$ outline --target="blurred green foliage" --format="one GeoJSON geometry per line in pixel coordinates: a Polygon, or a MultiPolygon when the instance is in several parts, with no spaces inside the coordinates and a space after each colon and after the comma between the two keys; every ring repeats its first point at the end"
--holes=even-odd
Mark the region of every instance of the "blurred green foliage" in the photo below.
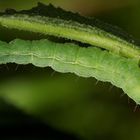
{"type": "MultiPolygon", "coordinates": [[[[74,75],[75,74],[59,74],[48,68],[37,68],[31,65],[25,66],[18,66],[14,64],[0,65],[0,94],[5,103],[1,101],[0,114],[1,119],[3,110],[7,110],[8,112],[15,113],[9,106],[7,108],[6,103],[10,104],[27,114],[34,116],[38,119],[51,126],[60,130],[76,135],[82,139],[112,139],[121,140],[125,139],[130,140],[139,140],[140,136],[139,132],[140,128],[140,112],[138,108],[134,113],[135,103],[131,100],[129,104],[126,96],[120,97],[123,91],[115,87],[111,88],[111,84],[107,83],[98,82],[93,78],[89,78],[85,79],[74,75]]],[[[49,3],[56,5],[68,10],[79,12],[85,15],[95,16],[105,21],[123,28],[130,34],[132,34],[136,39],[140,38],[139,28],[140,22],[140,4],[139,0],[126,0],[122,1],[118,0],[73,0],[69,1],[59,0],[40,0],[40,2],[49,3]]],[[[26,0],[22,1],[14,0],[0,0],[0,9],[4,10],[5,8],[28,9],[36,5],[37,0],[26,0]]],[[[11,34],[7,29],[1,30],[0,39],[8,41],[14,38],[23,37],[26,39],[37,39],[42,38],[38,35],[24,32],[14,32],[13,30],[11,34]]],[[[7,122],[6,116],[0,121],[0,125],[7,122]]],[[[16,118],[11,118],[8,122],[16,121],[18,114],[16,118]]]]}

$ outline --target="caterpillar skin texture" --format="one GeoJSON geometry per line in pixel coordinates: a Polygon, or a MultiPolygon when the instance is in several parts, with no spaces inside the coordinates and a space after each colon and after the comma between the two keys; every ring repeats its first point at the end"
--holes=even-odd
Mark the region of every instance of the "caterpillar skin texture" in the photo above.
{"type": "Polygon", "coordinates": [[[22,30],[35,32],[43,34],[53,35],[54,36],[61,37],[78,41],[106,49],[112,52],[128,58],[132,58],[136,60],[139,64],[140,58],[140,48],[137,46],[120,38],[97,27],[79,23],[75,21],[70,21],[72,20],[67,21],[59,18],[54,18],[36,15],[16,14],[12,14],[14,15],[1,15],[0,18],[0,24],[8,28],[12,28],[22,30]]]}
{"type": "Polygon", "coordinates": [[[4,42],[0,41],[0,64],[12,63],[23,64],[28,64],[30,63],[36,66],[41,67],[46,67],[48,66],[59,72],[67,73],[68,72],[74,73],[80,76],[85,77],[94,77],[99,80],[111,82],[114,85],[123,89],[124,92],[128,94],[128,96],[132,98],[138,105],[140,102],[140,71],[138,65],[131,59],[126,58],[118,55],[113,54],[95,47],[90,47],[86,48],[80,47],[74,44],[67,43],[63,44],[51,42],[47,40],[31,41],[26,41],[18,39],[15,40],[9,43],[4,42]]]}

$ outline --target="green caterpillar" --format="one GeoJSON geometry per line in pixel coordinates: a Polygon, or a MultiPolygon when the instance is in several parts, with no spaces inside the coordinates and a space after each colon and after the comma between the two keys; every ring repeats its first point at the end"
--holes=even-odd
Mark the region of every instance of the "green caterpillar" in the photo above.
{"type": "MultiPolygon", "coordinates": [[[[84,43],[87,43],[89,47],[81,47],[73,43],[60,43],[52,42],[46,39],[42,40],[34,41],[29,41],[25,40],[17,39],[8,43],[0,41],[0,64],[12,63],[23,64],[32,64],[39,67],[45,67],[50,66],[55,70],[61,72],[71,72],[83,77],[94,77],[99,80],[103,81],[107,81],[118,87],[122,88],[125,93],[130,97],[138,104],[140,104],[140,70],[138,64],[140,60],[140,48],[133,43],[123,38],[104,30],[97,25],[85,24],[77,21],[69,20],[65,20],[63,16],[58,17],[48,16],[44,16],[47,14],[37,14],[36,12],[40,13],[40,9],[34,9],[34,8],[28,11],[22,11],[18,12],[13,10],[11,10],[6,13],[0,13],[0,25],[9,28],[35,32],[70,39],[84,43]]],[[[75,16],[81,19],[78,15],[75,16]]]]}
{"type": "Polygon", "coordinates": [[[0,62],[1,64],[5,64],[10,62],[13,63],[13,62],[19,64],[28,64],[30,63],[36,66],[41,67],[45,67],[49,66],[56,70],[56,71],[65,73],[68,72],[74,73],[80,76],[85,77],[94,77],[99,80],[111,82],[114,85],[123,89],[128,95],[130,97],[134,100],[139,104],[140,102],[140,95],[139,97],[140,91],[140,71],[138,66],[133,60],[129,59],[113,54],[109,53],[106,51],[102,51],[101,49],[94,47],[83,48],[73,44],[67,43],[63,44],[51,42],[47,40],[31,41],[26,41],[18,39],[17,39],[9,43],[7,43],[1,41],[0,44],[0,62]]]}

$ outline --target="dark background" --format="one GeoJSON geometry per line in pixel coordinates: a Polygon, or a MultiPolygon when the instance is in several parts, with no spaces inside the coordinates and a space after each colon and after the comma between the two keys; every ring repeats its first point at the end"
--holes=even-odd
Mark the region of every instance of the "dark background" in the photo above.
{"type": "MultiPolygon", "coordinates": [[[[72,74],[62,74],[55,72],[50,68],[38,68],[32,65],[24,65],[9,64],[5,65],[0,65],[0,135],[1,139],[45,139],[50,140],[67,139],[78,140],[97,139],[132,140],[140,140],[140,110],[132,100],[125,95],[121,89],[113,86],[109,83],[98,82],[93,78],[82,78],[72,74]]],[[[103,21],[119,27],[133,36],[139,44],[140,32],[139,33],[140,18],[140,4],[139,0],[73,0],[69,1],[63,0],[42,0],[39,1],[47,4],[51,3],[55,5],[74,12],[78,12],[85,16],[93,16],[98,18],[103,21]]],[[[8,8],[14,8],[18,10],[25,9],[29,9],[37,5],[38,0],[26,0],[22,1],[16,0],[0,0],[0,10],[2,11],[8,8]]],[[[0,39],[2,40],[9,41],[14,36],[15,38],[22,37],[29,39],[38,39],[43,36],[31,33],[15,31],[8,31],[0,28],[0,39]]]]}

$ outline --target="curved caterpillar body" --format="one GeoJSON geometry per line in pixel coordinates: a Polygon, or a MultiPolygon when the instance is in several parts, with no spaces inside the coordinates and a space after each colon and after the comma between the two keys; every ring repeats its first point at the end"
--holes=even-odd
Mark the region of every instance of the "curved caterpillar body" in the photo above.
{"type": "Polygon", "coordinates": [[[140,58],[140,48],[137,46],[119,37],[105,31],[95,26],[87,25],[83,23],[79,23],[75,21],[70,20],[66,20],[56,17],[55,18],[38,15],[31,14],[31,15],[19,13],[14,13],[16,14],[0,14],[0,25],[4,26],[8,28],[12,28],[22,30],[35,32],[43,34],[51,35],[59,37],[61,37],[78,41],[106,49],[114,53],[124,56],[128,58],[132,58],[136,60],[139,64],[140,58]]]}
{"type": "Polygon", "coordinates": [[[13,62],[19,64],[26,64],[30,63],[36,66],[43,67],[51,66],[53,69],[57,71],[66,73],[67,72],[71,72],[83,77],[94,77],[99,80],[111,82],[114,85],[123,89],[125,93],[139,104],[140,102],[140,70],[137,64],[133,60],[109,53],[98,48],[94,47],[83,48],[73,44],[68,43],[62,44],[58,43],[54,43],[44,39],[45,40],[33,41],[26,41],[18,39],[15,40],[9,43],[7,43],[0,41],[0,64],[5,64],[10,62],[13,63],[13,62]]]}

